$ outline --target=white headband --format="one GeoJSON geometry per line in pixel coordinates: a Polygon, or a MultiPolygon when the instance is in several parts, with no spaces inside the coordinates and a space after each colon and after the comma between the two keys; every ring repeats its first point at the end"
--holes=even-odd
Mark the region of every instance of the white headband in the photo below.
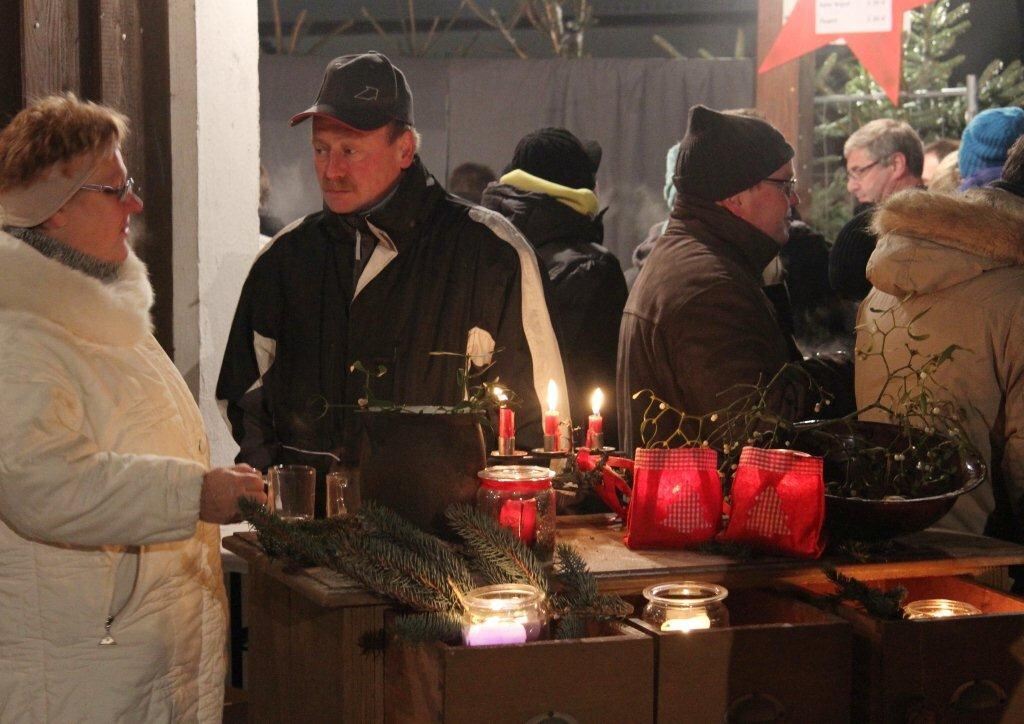
{"type": "Polygon", "coordinates": [[[66,166],[65,162],[54,164],[35,180],[26,186],[16,187],[0,193],[0,226],[23,227],[33,227],[42,223],[59,211],[82,186],[97,167],[103,158],[103,154],[96,154],[85,157],[71,177],[65,176],[62,171],[66,166]]]}

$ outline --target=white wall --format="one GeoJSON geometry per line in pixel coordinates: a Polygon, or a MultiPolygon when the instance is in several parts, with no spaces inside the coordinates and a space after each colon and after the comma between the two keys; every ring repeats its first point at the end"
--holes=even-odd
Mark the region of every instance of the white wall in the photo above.
{"type": "Polygon", "coordinates": [[[169,20],[174,249],[174,326],[175,362],[198,400],[210,436],[212,462],[218,466],[231,462],[237,450],[215,402],[215,388],[226,339],[241,287],[258,247],[259,102],[257,4],[251,0],[169,0],[169,20]]]}

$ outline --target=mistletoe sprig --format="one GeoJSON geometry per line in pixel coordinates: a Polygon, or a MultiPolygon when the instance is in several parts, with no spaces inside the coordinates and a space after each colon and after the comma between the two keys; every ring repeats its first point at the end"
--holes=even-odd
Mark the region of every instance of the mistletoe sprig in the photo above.
{"type": "Polygon", "coordinates": [[[396,619],[394,628],[399,637],[408,641],[455,640],[460,637],[465,595],[476,586],[500,583],[527,583],[545,592],[555,619],[561,622],[555,633],[560,638],[577,636],[584,621],[623,618],[631,614],[633,607],[617,596],[598,594],[596,580],[579,554],[571,546],[559,545],[553,570],[542,565],[527,545],[488,516],[466,505],[453,506],[446,513],[449,524],[463,542],[456,546],[420,530],[386,507],[366,501],[358,512],[343,518],[312,521],[287,521],[248,499],[240,500],[241,511],[257,532],[258,542],[270,556],[283,558],[293,566],[318,565],[340,572],[373,591],[413,611],[396,619]]]}
{"type": "Polygon", "coordinates": [[[874,401],[849,414],[835,420],[797,421],[778,411],[803,394],[816,398],[813,410],[819,414],[833,399],[802,366],[790,362],[766,383],[733,387],[722,394],[733,401],[712,412],[696,415],[677,409],[648,389],[634,393],[633,399],[648,398],[639,428],[643,447],[709,447],[721,452],[719,470],[725,480],[736,466],[742,446],[787,447],[820,455],[826,458],[826,491],[833,495],[874,499],[893,497],[913,498],[948,493],[960,488],[960,460],[977,454],[964,428],[965,410],[955,403],[951,391],[936,380],[936,374],[958,354],[970,351],[954,343],[934,354],[925,353],[920,346],[929,336],[915,332],[914,325],[927,313],[927,309],[903,325],[897,320],[897,305],[887,310],[871,310],[880,316],[866,331],[871,339],[865,347],[857,350],[858,361],[876,358],[884,367],[886,379],[874,401]],[[898,434],[883,444],[871,438],[854,423],[864,415],[882,416],[897,427],[898,434]],[[910,340],[902,351],[902,363],[892,363],[892,335],[902,329],[910,340]]]}

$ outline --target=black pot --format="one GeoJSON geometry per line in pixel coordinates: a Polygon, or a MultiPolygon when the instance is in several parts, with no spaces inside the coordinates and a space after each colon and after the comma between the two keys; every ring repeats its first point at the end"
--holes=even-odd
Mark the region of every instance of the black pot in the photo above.
{"type": "Polygon", "coordinates": [[[398,411],[369,411],[362,413],[363,433],[360,458],[359,483],[361,501],[372,500],[385,506],[426,531],[451,538],[444,514],[445,509],[456,503],[473,504],[479,483],[477,474],[486,465],[486,451],[479,415],[465,413],[453,414],[442,409],[425,407],[398,411]]]}
{"type": "MultiPolygon", "coordinates": [[[[825,527],[837,538],[872,539],[885,539],[925,529],[937,522],[952,508],[958,497],[975,489],[987,478],[987,467],[979,455],[966,453],[955,459],[954,490],[916,497],[870,499],[825,494],[826,510],[825,527]]],[[[825,480],[838,480],[851,469],[851,457],[857,458],[857,465],[871,464],[870,457],[857,457],[850,454],[865,446],[887,447],[903,434],[898,426],[887,423],[862,421],[828,422],[823,427],[816,421],[796,423],[797,436],[792,446],[796,449],[824,457],[825,480]],[[804,434],[811,427],[824,430],[830,439],[827,445],[822,445],[821,440],[804,434]]],[[[925,445],[942,441],[939,435],[922,434],[922,440],[915,443],[925,445]]]]}

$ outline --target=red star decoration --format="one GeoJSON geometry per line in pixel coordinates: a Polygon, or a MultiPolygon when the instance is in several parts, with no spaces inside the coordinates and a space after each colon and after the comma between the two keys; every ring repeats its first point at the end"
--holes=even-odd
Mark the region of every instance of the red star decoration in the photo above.
{"type": "Polygon", "coordinates": [[[799,0],[759,68],[759,73],[763,73],[841,38],[845,39],[851,51],[883,90],[894,105],[899,105],[901,69],[903,13],[935,0],[892,0],[892,28],[887,32],[851,33],[847,35],[837,34],[816,34],[815,29],[816,0],[799,0]]]}

